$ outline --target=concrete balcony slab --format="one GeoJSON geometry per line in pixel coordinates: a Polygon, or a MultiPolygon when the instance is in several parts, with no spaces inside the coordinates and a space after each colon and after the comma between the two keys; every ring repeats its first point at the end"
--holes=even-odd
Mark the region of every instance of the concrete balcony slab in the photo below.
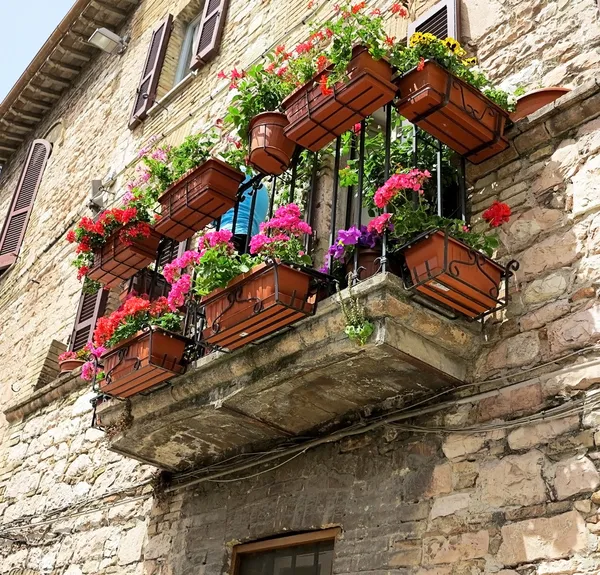
{"type": "Polygon", "coordinates": [[[189,367],[187,373],[172,380],[169,385],[144,396],[133,397],[129,406],[119,400],[110,400],[97,406],[101,425],[116,428],[109,445],[113,450],[168,470],[183,470],[219,460],[237,453],[264,449],[298,436],[316,437],[325,430],[330,430],[367,408],[376,407],[387,399],[407,402],[432,391],[467,382],[470,362],[476,355],[480,339],[477,325],[447,320],[411,301],[395,275],[380,274],[362,283],[352,290],[377,328],[368,343],[361,347],[344,335],[344,320],[336,295],[321,303],[315,316],[304,319],[287,331],[229,354],[211,354],[189,367]]]}

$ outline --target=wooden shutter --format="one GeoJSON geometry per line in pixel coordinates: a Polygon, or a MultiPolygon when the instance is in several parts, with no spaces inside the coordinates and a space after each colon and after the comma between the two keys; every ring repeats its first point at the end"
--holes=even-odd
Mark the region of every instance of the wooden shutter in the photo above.
{"type": "Polygon", "coordinates": [[[198,69],[218,53],[226,16],[228,4],[228,0],[205,0],[202,19],[199,26],[194,41],[192,62],[190,68],[194,70],[198,69]]]}
{"type": "Polygon", "coordinates": [[[460,0],[442,0],[413,22],[408,25],[408,38],[416,32],[430,33],[443,40],[448,37],[450,37],[460,41],[460,0]]]}
{"type": "Polygon", "coordinates": [[[147,117],[147,113],[156,100],[156,96],[160,74],[164,62],[173,22],[173,16],[169,14],[165,20],[153,31],[149,48],[145,62],[140,82],[137,90],[134,104],[129,124],[130,129],[137,127],[147,117]]]}
{"type": "Polygon", "coordinates": [[[13,196],[6,220],[0,238],[0,272],[8,268],[15,262],[21,247],[35,198],[38,189],[43,175],[44,170],[52,148],[50,143],[45,140],[35,140],[32,144],[16,190],[13,196]]]}
{"type": "Polygon", "coordinates": [[[101,289],[95,294],[82,293],[79,303],[73,331],[71,336],[69,348],[70,351],[77,351],[83,348],[91,340],[98,318],[104,314],[109,294],[108,290],[101,289]]]}

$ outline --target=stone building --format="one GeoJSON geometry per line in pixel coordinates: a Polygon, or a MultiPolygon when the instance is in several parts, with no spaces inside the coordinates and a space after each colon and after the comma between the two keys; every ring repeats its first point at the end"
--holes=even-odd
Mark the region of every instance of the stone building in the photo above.
{"type": "MultiPolygon", "coordinates": [[[[88,203],[93,180],[117,195],[136,167],[138,149],[153,135],[173,144],[213,123],[227,109],[227,82],[217,78],[218,70],[247,67],[273,45],[302,41],[308,29],[306,0],[219,2],[223,26],[217,53],[195,72],[180,64],[203,17],[215,7],[197,0],[78,0],[0,106],[0,212],[28,220],[15,244],[0,254],[0,574],[116,574],[163,575],[303,571],[409,575],[591,575],[600,572],[600,415],[598,404],[600,320],[600,20],[597,0],[463,0],[460,4],[460,37],[489,73],[512,87],[567,86],[573,91],[509,128],[509,149],[467,171],[472,222],[496,199],[509,202],[515,216],[501,234],[500,259],[520,261],[508,307],[481,325],[448,318],[414,301],[393,274],[378,274],[354,288],[376,326],[376,336],[362,349],[346,339],[336,298],[322,302],[315,316],[258,346],[202,358],[168,386],[129,402],[106,401],[100,417],[114,429],[108,436],[92,427],[91,387],[76,374],[57,376],[56,357],[71,341],[82,290],[69,263],[73,250],[64,235],[80,216],[91,213],[88,203]],[[130,121],[151,39],[170,13],[174,19],[162,66],[153,71],[157,97],[137,101],[138,117],[130,121]],[[39,186],[17,214],[11,202],[31,153],[35,156],[39,186]],[[86,43],[93,31],[104,26],[127,40],[126,49],[110,55],[86,43]]],[[[421,18],[436,2],[411,2],[411,18],[421,18]]],[[[403,37],[407,23],[390,22],[391,33],[403,37]]],[[[318,18],[330,9],[327,2],[310,8],[318,18]]]]}

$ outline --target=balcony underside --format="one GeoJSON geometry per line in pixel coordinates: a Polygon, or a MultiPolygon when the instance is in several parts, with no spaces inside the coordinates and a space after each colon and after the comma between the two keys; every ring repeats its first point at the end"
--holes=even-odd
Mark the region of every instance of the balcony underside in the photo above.
{"type": "MultiPolygon", "coordinates": [[[[316,315],[302,321],[289,330],[260,343],[243,348],[232,354],[212,354],[190,366],[186,374],[172,380],[169,385],[144,396],[131,398],[131,425],[111,440],[111,449],[169,470],[183,470],[219,460],[237,453],[264,449],[298,436],[316,436],[325,429],[332,429],[354,414],[393,397],[405,402],[431,391],[465,382],[470,358],[475,354],[478,341],[474,326],[446,321],[408,300],[397,277],[380,273],[354,289],[377,329],[365,347],[360,347],[343,335],[344,321],[336,297],[321,303],[316,315]]],[[[114,426],[123,420],[125,404],[115,399],[98,405],[98,413],[102,426],[114,426]]]]}

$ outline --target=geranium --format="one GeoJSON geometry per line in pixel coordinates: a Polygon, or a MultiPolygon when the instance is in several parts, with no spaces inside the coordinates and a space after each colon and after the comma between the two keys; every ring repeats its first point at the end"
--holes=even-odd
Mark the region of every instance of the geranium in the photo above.
{"type": "Polygon", "coordinates": [[[290,263],[311,265],[311,258],[304,252],[303,236],[312,234],[312,227],[303,220],[300,208],[293,203],[279,207],[272,218],[268,221],[260,225],[260,233],[253,236],[250,242],[250,253],[258,255],[264,259],[278,259],[290,263]]]}
{"type": "Polygon", "coordinates": [[[492,206],[482,213],[482,218],[492,227],[497,227],[509,221],[511,214],[511,208],[505,203],[500,202],[496,200],[493,202],[492,206]]]}
{"type": "Polygon", "coordinates": [[[413,169],[408,171],[398,173],[393,175],[375,192],[374,199],[375,205],[379,208],[383,209],[389,203],[403,190],[412,190],[422,195],[424,191],[422,187],[424,183],[430,176],[429,170],[421,171],[417,169],[413,169]]]}
{"type": "Polygon", "coordinates": [[[402,17],[408,17],[408,13],[405,7],[398,3],[394,3],[391,7],[391,12],[396,15],[402,17]]]}
{"type": "Polygon", "coordinates": [[[375,232],[379,234],[383,234],[386,229],[388,229],[389,223],[392,217],[392,213],[386,213],[372,219],[368,224],[367,229],[372,232],[375,232]]]}

